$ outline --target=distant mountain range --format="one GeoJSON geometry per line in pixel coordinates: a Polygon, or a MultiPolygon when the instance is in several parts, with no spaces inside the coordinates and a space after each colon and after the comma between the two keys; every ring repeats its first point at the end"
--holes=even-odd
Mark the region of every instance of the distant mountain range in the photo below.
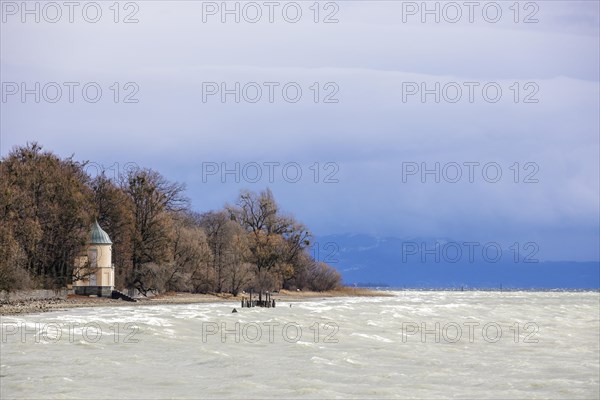
{"type": "Polygon", "coordinates": [[[537,249],[535,243],[522,243],[516,247],[502,248],[494,243],[479,243],[441,238],[417,238],[403,239],[391,237],[379,238],[367,235],[356,235],[343,234],[317,237],[312,248],[314,257],[333,266],[341,272],[345,284],[363,286],[385,286],[403,288],[497,288],[550,289],[554,288],[571,289],[600,289],[600,262],[577,262],[571,261],[541,262],[536,259],[537,249]]]}

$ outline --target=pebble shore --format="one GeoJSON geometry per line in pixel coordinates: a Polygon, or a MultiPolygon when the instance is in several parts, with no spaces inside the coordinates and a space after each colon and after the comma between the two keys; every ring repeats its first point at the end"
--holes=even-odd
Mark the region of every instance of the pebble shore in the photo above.
{"type": "MultiPolygon", "coordinates": [[[[167,293],[152,297],[139,299],[135,302],[129,302],[117,299],[91,297],[74,295],[69,295],[67,299],[23,300],[0,303],[0,315],[8,315],[38,313],[83,307],[141,306],[148,305],[181,304],[212,303],[228,301],[234,303],[239,303],[243,297],[248,297],[243,294],[236,297],[228,295],[181,293],[167,293]]],[[[366,289],[344,288],[343,289],[324,292],[308,292],[282,291],[272,295],[276,301],[296,302],[308,299],[338,297],[369,296],[388,296],[388,293],[366,289]]]]}

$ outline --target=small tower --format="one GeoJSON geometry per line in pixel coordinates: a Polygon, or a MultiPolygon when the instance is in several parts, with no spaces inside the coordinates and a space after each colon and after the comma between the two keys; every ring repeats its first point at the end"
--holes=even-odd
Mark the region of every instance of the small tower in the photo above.
{"type": "Polygon", "coordinates": [[[100,226],[96,220],[91,228],[86,255],[78,258],[76,264],[75,273],[81,277],[73,283],[74,294],[91,295],[96,295],[99,297],[111,297],[114,286],[114,268],[112,264],[112,242],[107,234],[100,226]]]}

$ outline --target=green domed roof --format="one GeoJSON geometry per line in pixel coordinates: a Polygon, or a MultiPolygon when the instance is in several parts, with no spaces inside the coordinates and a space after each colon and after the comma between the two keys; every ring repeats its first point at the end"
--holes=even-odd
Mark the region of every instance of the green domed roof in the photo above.
{"type": "Polygon", "coordinates": [[[92,225],[90,235],[90,240],[89,244],[112,244],[112,243],[107,233],[103,230],[102,229],[96,220],[92,225]]]}

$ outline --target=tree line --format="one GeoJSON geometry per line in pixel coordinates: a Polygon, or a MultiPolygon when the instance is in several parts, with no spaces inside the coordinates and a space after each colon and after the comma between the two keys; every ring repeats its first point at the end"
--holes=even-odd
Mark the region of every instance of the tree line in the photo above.
{"type": "Polygon", "coordinates": [[[44,150],[37,142],[14,148],[0,163],[0,290],[65,287],[72,282],[74,259],[85,251],[91,223],[96,219],[111,238],[116,289],[135,288],[145,295],[149,292],[184,291],[203,293],[231,293],[235,296],[242,290],[308,289],[318,291],[330,290],[340,286],[341,276],[334,268],[313,258],[309,250],[311,235],[307,227],[280,209],[269,189],[256,193],[244,189],[233,204],[228,204],[219,210],[198,213],[191,209],[182,184],[169,181],[156,171],[144,168],[134,169],[117,178],[109,178],[103,172],[92,178],[86,171],[87,162],[78,162],[71,157],[63,158],[44,150]]]}

